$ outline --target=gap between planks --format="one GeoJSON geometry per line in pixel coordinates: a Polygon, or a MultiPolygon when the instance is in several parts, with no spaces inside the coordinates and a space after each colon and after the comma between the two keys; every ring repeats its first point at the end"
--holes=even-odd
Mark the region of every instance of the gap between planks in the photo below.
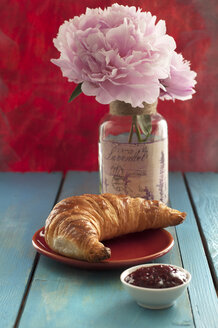
{"type": "Polygon", "coordinates": [[[186,187],[190,201],[192,207],[196,220],[197,225],[202,242],[203,246],[206,256],[211,273],[211,274],[216,292],[218,295],[218,282],[216,276],[215,269],[213,265],[213,263],[209,250],[206,238],[205,237],[203,230],[201,226],[200,220],[198,214],[198,212],[196,208],[189,185],[188,180],[185,174],[183,172],[183,177],[186,187]]]}
{"type": "MultiPolygon", "coordinates": [[[[32,269],[29,276],[25,290],[18,312],[16,320],[13,326],[13,328],[18,328],[19,326],[20,320],[22,316],[26,302],[33,280],[36,269],[40,258],[40,255],[37,251],[33,262],[33,264],[32,269]]],[[[57,203],[58,200],[62,190],[65,178],[65,175],[63,175],[57,192],[53,206],[57,203]]]]}
{"type": "MultiPolygon", "coordinates": [[[[184,266],[181,250],[180,243],[178,236],[177,230],[175,226],[175,233],[178,247],[179,255],[180,253],[181,264],[183,268],[184,266]]],[[[191,311],[193,321],[194,325],[194,327],[196,327],[195,323],[194,312],[193,314],[193,309],[192,305],[191,300],[189,289],[188,287],[187,289],[188,299],[191,311]]],[[[168,206],[171,207],[172,207],[170,200],[169,199],[169,203],[168,206]]],[[[187,190],[187,187],[185,183],[186,188],[187,190]]]]}

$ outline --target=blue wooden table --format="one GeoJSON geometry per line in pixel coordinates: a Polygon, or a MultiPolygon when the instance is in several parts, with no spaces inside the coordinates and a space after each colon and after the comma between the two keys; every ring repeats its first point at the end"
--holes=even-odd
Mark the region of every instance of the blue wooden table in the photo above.
{"type": "Polygon", "coordinates": [[[0,328],[16,327],[25,328],[37,327],[44,328],[65,328],[71,327],[80,328],[112,328],[134,327],[159,328],[181,327],[214,328],[218,327],[217,279],[218,269],[218,174],[214,173],[170,173],[170,206],[188,213],[186,220],[182,225],[168,229],[175,239],[175,245],[171,251],[153,262],[170,263],[185,267],[192,275],[192,280],[187,292],[183,294],[174,306],[165,310],[149,310],[139,307],[130,297],[123,288],[119,279],[122,269],[108,270],[86,270],[70,266],[53,260],[37,253],[32,245],[32,237],[36,230],[44,226],[45,220],[53,206],[56,202],[68,196],[85,193],[99,193],[98,172],[69,172],[65,177],[60,173],[5,173],[1,172],[0,178],[0,328]]]}

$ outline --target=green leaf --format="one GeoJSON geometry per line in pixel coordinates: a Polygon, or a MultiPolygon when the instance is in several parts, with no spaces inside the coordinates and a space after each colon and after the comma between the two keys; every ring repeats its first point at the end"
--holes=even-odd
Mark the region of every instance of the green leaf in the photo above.
{"type": "Polygon", "coordinates": [[[82,87],[82,83],[81,83],[79,84],[78,84],[72,93],[68,102],[70,102],[76,98],[81,92],[82,94],[81,85],[82,87]]]}

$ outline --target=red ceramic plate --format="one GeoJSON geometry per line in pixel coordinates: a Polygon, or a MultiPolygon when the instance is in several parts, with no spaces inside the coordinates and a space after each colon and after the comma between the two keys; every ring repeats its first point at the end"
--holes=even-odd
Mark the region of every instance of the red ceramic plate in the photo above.
{"type": "Polygon", "coordinates": [[[33,245],[38,252],[53,259],[76,267],[88,269],[103,269],[120,268],[145,263],[149,261],[162,256],[171,250],[174,244],[174,240],[172,236],[168,231],[163,229],[151,230],[147,230],[143,232],[135,233],[112,239],[104,242],[104,246],[110,247],[111,251],[111,258],[99,263],[91,263],[66,257],[56,253],[47,246],[44,237],[44,227],[36,232],[33,237],[32,240],[33,245]]]}

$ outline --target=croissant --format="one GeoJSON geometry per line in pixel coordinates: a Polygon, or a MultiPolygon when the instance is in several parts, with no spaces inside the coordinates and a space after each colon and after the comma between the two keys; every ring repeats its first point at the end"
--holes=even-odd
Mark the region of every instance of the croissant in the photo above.
{"type": "Polygon", "coordinates": [[[142,198],[134,198],[124,195],[116,195],[107,193],[102,195],[86,194],[79,196],[73,196],[65,199],[56,204],[46,220],[45,227],[45,241],[51,249],[60,254],[73,258],[90,262],[98,262],[107,259],[111,256],[111,252],[109,248],[104,246],[100,241],[111,239],[115,237],[130,233],[143,231],[147,229],[154,229],[177,225],[183,222],[187,214],[170,208],[163,203],[159,201],[146,200],[142,198]]]}

